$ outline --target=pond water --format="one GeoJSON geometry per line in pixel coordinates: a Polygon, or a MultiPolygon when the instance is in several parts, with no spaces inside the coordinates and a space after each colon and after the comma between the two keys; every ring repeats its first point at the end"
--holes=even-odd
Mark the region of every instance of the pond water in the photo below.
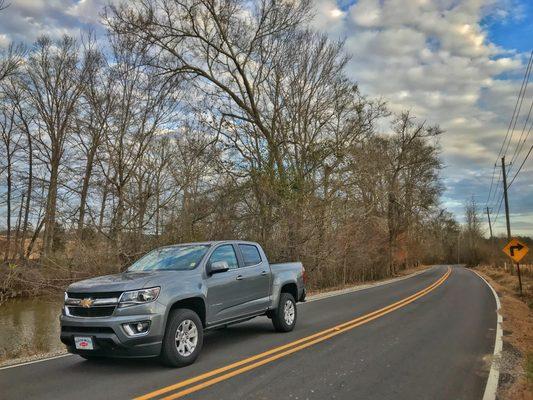
{"type": "Polygon", "coordinates": [[[0,360],[27,356],[42,353],[54,352],[65,349],[59,338],[60,331],[59,320],[64,295],[60,294],[56,296],[16,299],[0,304],[0,360]]]}

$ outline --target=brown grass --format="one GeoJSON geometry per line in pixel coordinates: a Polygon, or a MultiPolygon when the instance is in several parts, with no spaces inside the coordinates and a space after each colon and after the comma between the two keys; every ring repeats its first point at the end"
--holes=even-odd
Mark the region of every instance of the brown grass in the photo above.
{"type": "Polygon", "coordinates": [[[533,400],[533,395],[533,278],[527,273],[523,278],[524,296],[519,296],[518,287],[518,280],[516,273],[511,275],[509,269],[497,268],[483,266],[476,268],[489,282],[497,292],[500,298],[502,307],[504,342],[502,360],[500,367],[500,384],[498,392],[498,400],[533,400]]]}

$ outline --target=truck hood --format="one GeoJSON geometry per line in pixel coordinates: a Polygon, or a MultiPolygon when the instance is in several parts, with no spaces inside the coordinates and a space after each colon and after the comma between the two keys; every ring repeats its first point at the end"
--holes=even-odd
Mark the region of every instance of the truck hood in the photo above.
{"type": "Polygon", "coordinates": [[[126,272],[118,274],[102,276],[84,280],[71,284],[66,291],[71,292],[83,293],[96,292],[115,292],[141,289],[147,287],[158,286],[157,284],[153,285],[148,285],[148,282],[163,280],[158,278],[173,272],[176,273],[176,271],[149,271],[147,272],[126,272]]]}

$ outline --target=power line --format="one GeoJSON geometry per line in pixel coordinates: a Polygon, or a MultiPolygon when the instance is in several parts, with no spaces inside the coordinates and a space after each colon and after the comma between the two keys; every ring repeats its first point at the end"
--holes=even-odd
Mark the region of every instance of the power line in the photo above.
{"type": "Polygon", "coordinates": [[[509,173],[514,165],[514,162],[520,155],[528,138],[531,131],[531,125],[527,133],[527,134],[525,134],[526,130],[532,111],[533,107],[533,97],[531,103],[528,113],[528,114],[521,132],[514,154],[511,160],[511,166],[509,169],[509,173]]]}
{"type": "MultiPolygon", "coordinates": [[[[516,121],[518,118],[517,109],[520,103],[520,109],[522,103],[525,92],[524,88],[527,88],[527,84],[529,80],[533,57],[533,49],[530,53],[530,55],[524,76],[518,96],[514,107],[512,116],[509,122],[508,128],[503,142],[498,153],[497,160],[499,159],[505,146],[508,137],[511,130],[511,126],[513,126],[513,133],[514,131],[514,126],[516,126],[516,121]]],[[[491,182],[487,199],[486,206],[489,204],[493,186],[494,178],[497,162],[495,162],[492,174],[491,182]]],[[[507,145],[506,152],[508,148],[507,145]]]]}
{"type": "Polygon", "coordinates": [[[518,170],[507,187],[509,188],[512,184],[520,172],[525,163],[525,162],[531,153],[531,152],[533,149],[533,145],[532,145],[529,150],[521,164],[518,170]]]}
{"type": "MultiPolygon", "coordinates": [[[[513,132],[520,111],[521,105],[523,101],[523,97],[529,81],[529,78],[533,56],[533,49],[530,54],[530,55],[524,76],[521,86],[513,112],[506,134],[498,155],[497,159],[502,155],[502,152],[505,145],[508,137],[511,130],[511,126],[513,126],[513,132]]],[[[508,148],[507,144],[506,150],[503,154],[504,156],[506,153],[508,148]]]]}
{"type": "MultiPolygon", "coordinates": [[[[509,138],[505,151],[503,155],[506,155],[513,138],[517,122],[519,118],[524,98],[527,91],[531,69],[532,60],[530,55],[530,59],[528,63],[528,66],[526,70],[526,74],[524,78],[525,80],[525,85],[520,100],[518,109],[509,138]]],[[[531,54],[533,57],[533,50],[531,54]]]]}
{"type": "Polygon", "coordinates": [[[496,183],[494,192],[493,193],[492,199],[489,199],[489,203],[491,203],[496,200],[496,199],[498,196],[498,192],[500,192],[501,188],[499,184],[500,184],[502,177],[502,173],[500,168],[498,175],[498,178],[496,183]]]}
{"type": "MultiPolygon", "coordinates": [[[[526,160],[528,159],[530,155],[533,150],[533,146],[532,144],[528,152],[524,158],[520,166],[506,188],[510,188],[512,184],[515,180],[525,164],[526,160]]],[[[503,204],[504,195],[502,190],[501,196],[498,204],[497,211],[496,215],[493,221],[493,226],[496,226],[497,221],[500,214],[502,204],[503,204]]],[[[531,131],[533,127],[533,122],[532,122],[528,131],[528,136],[531,131]]],[[[498,196],[495,195],[499,190],[497,189],[494,193],[494,201],[498,196]]]]}
{"type": "Polygon", "coordinates": [[[493,225],[495,225],[497,221],[501,208],[503,200],[503,193],[502,193],[497,210],[497,213],[493,223],[493,225]]]}
{"type": "Polygon", "coordinates": [[[488,206],[490,200],[490,196],[491,196],[494,179],[495,172],[496,168],[496,164],[495,163],[493,169],[492,174],[491,181],[489,190],[486,202],[486,206],[488,206]]]}

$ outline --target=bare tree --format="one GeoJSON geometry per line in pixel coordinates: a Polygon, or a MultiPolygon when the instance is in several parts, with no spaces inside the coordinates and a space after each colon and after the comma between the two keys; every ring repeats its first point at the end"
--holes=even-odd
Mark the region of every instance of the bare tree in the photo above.
{"type": "Polygon", "coordinates": [[[49,170],[49,177],[44,220],[43,251],[45,255],[50,253],[53,245],[56,222],[58,188],[59,184],[59,174],[67,140],[71,133],[77,104],[84,86],[84,73],[80,68],[77,43],[73,38],[65,36],[59,42],[55,43],[47,37],[41,37],[36,43],[28,59],[28,67],[26,71],[24,87],[29,100],[36,111],[37,117],[37,134],[34,139],[38,145],[39,157],[46,165],[49,170]]]}
{"type": "Polygon", "coordinates": [[[3,54],[0,53],[0,82],[1,82],[12,76],[16,74],[20,67],[24,59],[25,53],[25,49],[23,45],[16,45],[11,43],[3,54]]]}
{"type": "Polygon", "coordinates": [[[80,100],[81,104],[81,112],[76,121],[76,132],[85,162],[82,178],[77,226],[78,236],[83,240],[83,230],[85,223],[86,210],[90,184],[97,158],[105,131],[109,129],[110,119],[116,100],[113,87],[114,81],[104,55],[96,46],[93,38],[90,35],[84,49],[84,68],[85,73],[84,84],[80,100]]]}
{"type": "Polygon", "coordinates": [[[114,63],[113,67],[113,94],[116,98],[116,106],[112,114],[113,124],[106,129],[103,143],[104,151],[100,159],[101,169],[112,188],[113,195],[116,200],[111,223],[111,232],[121,250],[122,248],[122,230],[138,218],[138,198],[129,200],[127,190],[146,152],[156,135],[164,133],[168,122],[174,118],[174,111],[179,103],[179,95],[175,80],[164,80],[145,66],[146,56],[141,43],[140,47],[133,41],[123,40],[119,38],[113,44],[114,63]],[[127,208],[131,213],[129,217],[125,215],[127,208]],[[109,164],[110,168],[106,169],[105,164],[109,164]]]}
{"type": "Polygon", "coordinates": [[[22,142],[21,147],[24,152],[24,159],[23,164],[27,168],[25,182],[20,184],[24,187],[24,205],[20,207],[24,212],[21,222],[21,232],[18,234],[22,241],[18,244],[19,248],[19,258],[25,258],[25,246],[26,236],[28,231],[30,218],[31,205],[33,198],[34,163],[33,150],[33,138],[31,128],[35,115],[34,110],[30,108],[24,94],[20,80],[11,85],[7,95],[10,97],[16,111],[16,117],[18,129],[25,140],[22,142]]]}
{"type": "Polygon", "coordinates": [[[13,184],[13,167],[15,154],[19,148],[19,142],[20,138],[16,131],[16,127],[15,118],[16,110],[12,102],[4,97],[1,105],[0,118],[0,138],[2,142],[6,162],[5,166],[0,165],[0,168],[6,168],[6,195],[7,213],[6,217],[7,233],[6,247],[4,255],[4,262],[11,256],[12,210],[13,184]]]}

